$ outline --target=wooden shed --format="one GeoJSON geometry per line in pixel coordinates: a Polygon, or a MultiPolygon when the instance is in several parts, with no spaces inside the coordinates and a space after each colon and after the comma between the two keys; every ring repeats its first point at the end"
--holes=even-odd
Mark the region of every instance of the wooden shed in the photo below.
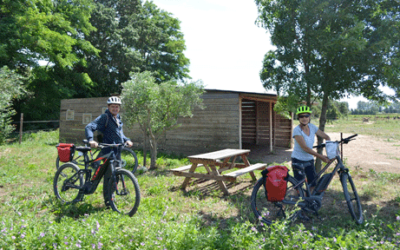
{"type": "MultiPolygon", "coordinates": [[[[228,148],[242,148],[251,149],[255,146],[262,147],[269,151],[273,151],[275,147],[291,148],[292,121],[277,114],[272,110],[278,98],[273,94],[254,93],[205,89],[206,93],[202,97],[204,101],[205,109],[195,109],[191,118],[179,118],[180,128],[169,131],[159,140],[159,151],[184,155],[203,153],[228,148]]],[[[84,129],[87,124],[105,111],[107,97],[99,98],[71,99],[61,100],[60,121],[60,141],[79,143],[84,139],[84,129]]],[[[138,144],[138,148],[142,148],[143,135],[138,125],[131,127],[124,126],[124,134],[138,144]]],[[[122,121],[124,113],[122,109],[121,113],[122,121]]]]}

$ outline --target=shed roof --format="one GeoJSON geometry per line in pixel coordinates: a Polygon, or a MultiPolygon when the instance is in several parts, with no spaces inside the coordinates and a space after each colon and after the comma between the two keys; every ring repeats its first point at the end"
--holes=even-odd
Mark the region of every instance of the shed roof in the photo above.
{"type": "Polygon", "coordinates": [[[213,89],[205,89],[205,91],[210,92],[224,92],[231,93],[246,94],[257,95],[269,97],[275,97],[278,95],[270,93],[253,92],[241,91],[229,90],[213,89]]]}

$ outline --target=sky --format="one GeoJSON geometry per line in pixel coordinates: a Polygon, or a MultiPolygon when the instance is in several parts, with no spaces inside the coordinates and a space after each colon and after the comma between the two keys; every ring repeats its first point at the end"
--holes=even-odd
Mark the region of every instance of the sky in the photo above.
{"type": "MultiPolygon", "coordinates": [[[[168,12],[181,21],[181,30],[184,35],[185,43],[187,48],[185,52],[186,57],[190,59],[190,75],[193,80],[202,80],[206,89],[217,89],[249,92],[276,93],[272,91],[266,91],[262,85],[259,76],[264,55],[270,50],[274,49],[270,42],[269,35],[264,28],[258,27],[255,23],[257,16],[257,8],[253,0],[152,0],[158,7],[168,12]]],[[[358,101],[368,101],[364,97],[353,97],[340,100],[349,102],[349,109],[356,109],[358,101]]],[[[387,88],[385,91],[391,92],[387,88]]]]}

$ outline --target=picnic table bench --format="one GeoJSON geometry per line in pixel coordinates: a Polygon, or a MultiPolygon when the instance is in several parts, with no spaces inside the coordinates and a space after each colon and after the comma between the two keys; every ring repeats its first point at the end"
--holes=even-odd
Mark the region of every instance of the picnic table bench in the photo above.
{"type": "Polygon", "coordinates": [[[251,150],[243,149],[225,149],[217,151],[201,154],[189,156],[188,158],[191,164],[170,170],[175,174],[173,175],[186,177],[181,187],[181,188],[185,190],[191,178],[194,178],[210,180],[215,180],[225,195],[229,195],[225,182],[225,181],[234,182],[238,177],[247,173],[251,175],[253,181],[257,181],[253,171],[259,169],[263,169],[268,165],[263,163],[259,163],[252,165],[248,161],[247,157],[251,150]],[[208,173],[194,173],[198,167],[204,167],[208,173]],[[232,169],[238,169],[238,170],[224,174],[220,173],[232,169]],[[240,159],[242,159],[242,163],[235,162],[240,159]]]}

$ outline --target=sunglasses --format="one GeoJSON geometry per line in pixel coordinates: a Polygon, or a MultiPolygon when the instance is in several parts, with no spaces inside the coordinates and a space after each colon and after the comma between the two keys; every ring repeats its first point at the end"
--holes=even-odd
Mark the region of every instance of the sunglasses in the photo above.
{"type": "Polygon", "coordinates": [[[311,116],[309,115],[300,115],[297,117],[302,118],[307,118],[311,116]]]}

